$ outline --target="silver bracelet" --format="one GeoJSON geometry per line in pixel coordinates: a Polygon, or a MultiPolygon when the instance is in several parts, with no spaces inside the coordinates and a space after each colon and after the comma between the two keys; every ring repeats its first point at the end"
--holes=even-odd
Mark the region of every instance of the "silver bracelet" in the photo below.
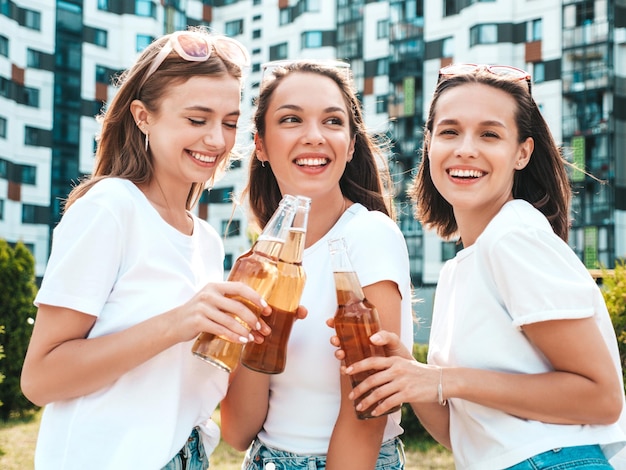
{"type": "Polygon", "coordinates": [[[444,406],[448,405],[447,404],[447,399],[444,399],[443,396],[442,378],[443,374],[443,368],[439,367],[440,374],[438,388],[437,386],[438,401],[439,405],[444,406]]]}

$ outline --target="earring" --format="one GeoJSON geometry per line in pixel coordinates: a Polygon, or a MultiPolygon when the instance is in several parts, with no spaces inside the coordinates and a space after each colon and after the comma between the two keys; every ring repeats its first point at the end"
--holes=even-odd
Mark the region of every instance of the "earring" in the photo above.
{"type": "Polygon", "coordinates": [[[148,151],[149,143],[149,137],[147,133],[145,135],[145,149],[146,153],[148,151]]]}
{"type": "Polygon", "coordinates": [[[261,162],[261,165],[264,169],[265,167],[265,162],[263,159],[261,162]]]}

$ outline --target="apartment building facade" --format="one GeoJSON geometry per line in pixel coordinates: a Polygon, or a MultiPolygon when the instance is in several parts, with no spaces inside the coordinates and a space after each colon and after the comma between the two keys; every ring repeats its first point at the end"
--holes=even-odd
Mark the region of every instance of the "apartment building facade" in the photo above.
{"type": "MultiPolygon", "coordinates": [[[[567,157],[589,173],[571,171],[575,191],[571,245],[589,267],[611,266],[626,253],[626,0],[382,0],[55,0],[0,0],[0,236],[11,242],[24,241],[35,254],[38,276],[43,274],[49,251],[51,230],[60,218],[63,199],[81,176],[91,171],[98,125],[95,117],[116,91],[111,79],[130,64],[142,49],[160,34],[202,24],[242,41],[251,51],[252,63],[244,93],[238,145],[245,156],[251,150],[251,116],[265,61],[301,58],[349,60],[365,111],[366,122],[371,131],[389,137],[393,143],[390,164],[395,184],[398,221],[409,245],[413,283],[421,290],[425,312],[442,263],[459,249],[454,242],[443,242],[416,223],[406,190],[420,157],[423,123],[440,68],[452,62],[511,64],[533,74],[533,93],[567,157]]],[[[225,235],[226,267],[249,246],[245,207],[231,204],[231,196],[238,196],[246,181],[245,157],[201,201],[196,211],[225,235]]]]}

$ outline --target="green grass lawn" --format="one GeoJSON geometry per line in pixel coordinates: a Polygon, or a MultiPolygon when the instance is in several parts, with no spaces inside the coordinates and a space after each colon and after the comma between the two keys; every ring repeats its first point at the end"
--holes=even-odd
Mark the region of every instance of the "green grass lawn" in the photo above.
{"type": "MultiPolygon", "coordinates": [[[[41,412],[38,412],[27,418],[0,423],[0,469],[7,470],[33,470],[33,458],[41,412]]],[[[414,444],[409,444],[406,449],[406,455],[407,459],[406,470],[449,470],[454,469],[452,458],[448,451],[439,446],[414,444]]],[[[210,458],[212,470],[240,470],[243,457],[243,452],[237,452],[222,441],[210,458]]],[[[219,412],[216,412],[215,420],[219,421],[219,412]]]]}

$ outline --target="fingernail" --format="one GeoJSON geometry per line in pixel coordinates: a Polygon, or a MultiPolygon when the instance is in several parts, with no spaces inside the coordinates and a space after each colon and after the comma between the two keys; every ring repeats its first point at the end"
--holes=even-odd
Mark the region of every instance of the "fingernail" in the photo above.
{"type": "Polygon", "coordinates": [[[351,391],[348,396],[349,399],[352,400],[354,399],[354,395],[351,391]]]}
{"type": "Polygon", "coordinates": [[[254,337],[251,333],[249,336],[249,341],[254,341],[254,337]]]}
{"type": "Polygon", "coordinates": [[[264,298],[261,298],[261,305],[264,307],[268,307],[268,304],[264,298]]]}
{"type": "Polygon", "coordinates": [[[240,335],[239,340],[240,342],[245,344],[246,343],[250,340],[249,339],[245,337],[241,336],[240,335]]]}
{"type": "Polygon", "coordinates": [[[376,333],[370,337],[371,342],[372,341],[378,341],[382,339],[380,334],[376,333]]]}
{"type": "Polygon", "coordinates": [[[350,366],[346,368],[345,371],[346,374],[350,374],[353,370],[353,368],[354,367],[350,366]]]}
{"type": "Polygon", "coordinates": [[[255,326],[256,330],[260,330],[261,329],[261,325],[260,322],[257,322],[255,326]]]}

